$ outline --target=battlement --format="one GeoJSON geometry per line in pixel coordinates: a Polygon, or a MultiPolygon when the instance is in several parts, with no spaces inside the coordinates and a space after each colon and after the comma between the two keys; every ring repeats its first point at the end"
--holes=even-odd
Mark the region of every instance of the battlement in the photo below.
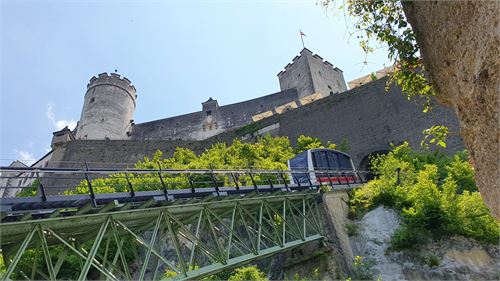
{"type": "Polygon", "coordinates": [[[334,67],[334,65],[326,60],[325,60],[320,56],[318,54],[314,54],[309,50],[305,47],[300,53],[300,54],[294,57],[291,63],[289,63],[285,66],[284,70],[280,71],[277,75],[279,78],[283,75],[291,68],[297,63],[297,61],[305,55],[310,55],[312,58],[317,60],[329,67],[334,68],[332,69],[339,72],[343,71],[336,67],[334,67]]]}
{"type": "Polygon", "coordinates": [[[98,74],[98,77],[95,76],[90,79],[87,85],[87,91],[92,88],[99,85],[113,85],[121,88],[129,93],[131,97],[135,100],[137,97],[136,92],[136,88],[132,85],[130,80],[115,73],[111,73],[109,76],[106,72],[104,73],[98,74]]]}

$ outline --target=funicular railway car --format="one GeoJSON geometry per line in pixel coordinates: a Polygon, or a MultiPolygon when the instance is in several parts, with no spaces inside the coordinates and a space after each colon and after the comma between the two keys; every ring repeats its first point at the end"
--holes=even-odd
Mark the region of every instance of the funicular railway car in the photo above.
{"type": "Polygon", "coordinates": [[[360,181],[358,174],[349,155],[340,151],[322,148],[310,149],[297,154],[294,158],[288,160],[288,166],[291,173],[291,180],[293,184],[343,184],[356,183],[360,181]]]}

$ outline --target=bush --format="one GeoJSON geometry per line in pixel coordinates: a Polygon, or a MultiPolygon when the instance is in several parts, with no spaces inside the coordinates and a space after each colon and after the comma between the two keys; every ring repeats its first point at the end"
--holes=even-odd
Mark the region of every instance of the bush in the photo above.
{"type": "Polygon", "coordinates": [[[236,269],[234,274],[233,275],[229,277],[228,281],[259,281],[269,281],[269,279],[267,279],[265,274],[259,270],[256,266],[247,266],[249,267],[244,267],[236,269]]]}
{"type": "Polygon", "coordinates": [[[346,223],[346,228],[348,236],[354,236],[358,235],[359,231],[359,226],[353,223],[346,223]]]}
{"type": "Polygon", "coordinates": [[[352,278],[349,278],[349,280],[373,280],[372,267],[376,264],[375,260],[371,259],[365,259],[364,257],[360,256],[355,256],[355,258],[353,266],[353,274],[352,278]]]}
{"type": "Polygon", "coordinates": [[[439,258],[435,255],[431,255],[426,258],[426,264],[430,267],[435,267],[439,266],[440,262],[439,258]]]}
{"type": "Polygon", "coordinates": [[[451,157],[439,152],[418,152],[411,149],[407,142],[395,148],[390,153],[376,157],[371,161],[377,178],[353,192],[350,202],[351,212],[360,216],[365,212],[379,205],[390,206],[400,212],[403,223],[402,228],[395,233],[392,240],[392,249],[410,248],[414,245],[430,238],[436,238],[452,235],[460,235],[491,243],[499,242],[499,224],[491,215],[488,209],[482,200],[474,182],[474,172],[467,160],[467,152],[460,152],[451,157]],[[396,169],[400,169],[400,182],[398,185],[396,169]]]}
{"type": "Polygon", "coordinates": [[[390,245],[389,250],[396,251],[407,249],[415,249],[424,244],[428,241],[429,234],[423,229],[417,228],[413,228],[409,226],[405,225],[396,230],[392,236],[390,241],[390,245]]]}
{"type": "Polygon", "coordinates": [[[36,196],[38,192],[38,190],[40,186],[40,181],[37,179],[35,179],[30,186],[26,187],[25,187],[15,196],[18,197],[29,197],[36,196]]]}

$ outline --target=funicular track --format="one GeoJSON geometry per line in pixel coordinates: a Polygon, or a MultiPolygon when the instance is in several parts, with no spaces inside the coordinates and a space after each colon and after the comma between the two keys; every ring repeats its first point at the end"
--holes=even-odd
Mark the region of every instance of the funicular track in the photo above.
{"type": "MultiPolygon", "coordinates": [[[[89,194],[46,196],[43,183],[40,188],[40,196],[23,198],[1,198],[2,218],[0,233],[0,244],[7,271],[1,280],[18,279],[41,279],[54,280],[62,278],[69,258],[78,260],[79,266],[73,270],[73,278],[80,280],[95,279],[118,280],[155,280],[167,278],[179,280],[197,279],[230,268],[286,251],[313,241],[321,240],[324,236],[320,207],[321,197],[318,185],[311,184],[291,185],[287,180],[296,171],[255,171],[239,170],[223,171],[211,170],[165,171],[149,170],[125,171],[127,178],[137,174],[157,174],[160,190],[136,191],[131,184],[129,192],[110,194],[96,194],[89,176],[107,176],[123,171],[115,170],[85,171],[73,169],[57,170],[30,170],[22,169],[14,172],[35,174],[39,179],[54,173],[83,176],[89,188],[89,194]],[[189,189],[169,189],[172,178],[181,174],[190,174],[187,178],[189,189]],[[200,184],[200,175],[209,181],[200,184]],[[241,183],[252,183],[243,187],[241,183]],[[244,182],[243,175],[249,179],[244,182]]],[[[343,183],[339,178],[332,180],[336,173],[341,177],[340,171],[322,171],[332,176],[331,186],[342,188],[358,186],[360,182],[343,183]]]]}

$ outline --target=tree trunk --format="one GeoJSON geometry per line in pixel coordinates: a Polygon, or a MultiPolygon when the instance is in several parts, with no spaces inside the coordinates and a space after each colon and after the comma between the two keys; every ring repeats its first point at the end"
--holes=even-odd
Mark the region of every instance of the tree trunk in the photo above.
{"type": "Polygon", "coordinates": [[[438,93],[438,100],[453,107],[460,122],[461,135],[467,148],[476,173],[476,181],[483,199],[492,212],[493,216],[500,220],[500,136],[499,101],[500,79],[500,1],[424,1],[403,2],[404,11],[410,24],[412,25],[425,67],[429,74],[431,81],[438,93]]]}

